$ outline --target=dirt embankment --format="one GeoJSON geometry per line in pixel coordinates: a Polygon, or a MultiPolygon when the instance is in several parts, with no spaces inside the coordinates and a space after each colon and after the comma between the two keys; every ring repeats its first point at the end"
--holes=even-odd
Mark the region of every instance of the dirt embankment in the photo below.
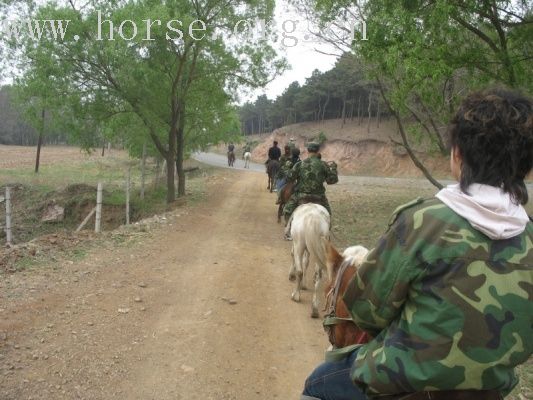
{"type": "MultiPolygon", "coordinates": [[[[402,147],[393,144],[389,141],[365,138],[362,134],[355,140],[333,138],[335,133],[323,131],[328,140],[324,142],[321,151],[324,160],[335,161],[338,165],[340,174],[351,175],[367,175],[401,177],[423,177],[422,173],[415,165],[402,147]]],[[[274,140],[278,141],[281,148],[293,138],[302,152],[301,158],[307,157],[307,152],[305,148],[306,143],[316,137],[311,131],[299,133],[291,124],[290,129],[282,128],[276,130],[270,135],[261,137],[262,142],[253,149],[252,158],[256,161],[265,161],[268,150],[274,140]]],[[[417,156],[429,170],[437,177],[447,177],[449,169],[449,162],[447,158],[437,154],[430,154],[420,151],[416,151],[417,156]]]]}

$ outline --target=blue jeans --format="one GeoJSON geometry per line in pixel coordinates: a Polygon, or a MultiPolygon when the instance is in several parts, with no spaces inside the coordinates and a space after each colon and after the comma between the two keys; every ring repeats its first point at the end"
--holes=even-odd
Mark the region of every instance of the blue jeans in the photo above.
{"type": "Polygon", "coordinates": [[[367,400],[366,395],[354,385],[350,377],[350,371],[357,354],[357,350],[349,354],[351,355],[340,361],[330,362],[325,362],[317,367],[306,380],[303,395],[313,397],[324,400],[367,400]]]}
{"type": "Polygon", "coordinates": [[[286,184],[286,178],[281,178],[283,179],[277,179],[276,182],[276,188],[279,192],[280,191],[282,187],[286,184]]]}

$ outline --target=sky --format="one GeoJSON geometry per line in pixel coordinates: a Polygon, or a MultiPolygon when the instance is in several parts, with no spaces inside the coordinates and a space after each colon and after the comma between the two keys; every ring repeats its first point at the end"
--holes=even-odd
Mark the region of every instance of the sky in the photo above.
{"type": "Polygon", "coordinates": [[[332,69],[338,57],[321,53],[315,50],[318,48],[323,52],[330,53],[338,53],[337,49],[330,45],[313,42],[311,36],[307,31],[307,22],[304,15],[299,14],[284,0],[276,0],[276,22],[275,27],[281,40],[285,31],[286,33],[285,46],[279,46],[278,50],[280,54],[285,56],[291,68],[276,78],[263,89],[256,90],[241,100],[253,100],[260,95],[266,94],[269,99],[274,99],[284,91],[292,82],[297,81],[301,84],[305,83],[306,78],[310,77],[313,71],[317,69],[323,72],[332,69]],[[289,33],[295,24],[297,28],[294,33],[289,33]],[[294,25],[292,21],[296,21],[294,25]]]}
{"type": "MultiPolygon", "coordinates": [[[[291,67],[282,74],[277,77],[264,88],[254,90],[245,94],[241,93],[239,100],[241,104],[247,101],[254,101],[257,96],[266,94],[268,98],[274,99],[284,91],[292,82],[297,81],[302,85],[316,68],[322,72],[330,69],[334,66],[337,56],[322,54],[316,51],[317,46],[324,52],[339,53],[331,45],[316,43],[316,39],[309,33],[308,23],[303,15],[298,13],[293,7],[289,5],[287,0],[276,0],[275,19],[274,29],[278,36],[278,42],[275,46],[279,54],[284,56],[291,67]]],[[[7,76],[0,76],[0,83],[10,83],[11,79],[7,76]]],[[[50,0],[38,0],[39,3],[45,3],[50,0]]]]}

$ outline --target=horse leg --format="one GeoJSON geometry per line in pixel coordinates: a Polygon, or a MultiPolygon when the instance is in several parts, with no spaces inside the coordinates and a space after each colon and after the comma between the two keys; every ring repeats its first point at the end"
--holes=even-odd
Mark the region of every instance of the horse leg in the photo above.
{"type": "Polygon", "coordinates": [[[309,263],[309,259],[310,255],[308,250],[306,249],[303,254],[303,263],[302,268],[303,272],[302,285],[302,290],[307,290],[307,285],[305,279],[305,278],[309,263]]]}
{"type": "Polygon", "coordinates": [[[280,203],[278,207],[278,211],[277,220],[278,224],[281,223],[281,217],[283,212],[283,208],[284,204],[282,203],[280,203]]]}
{"type": "Polygon", "coordinates": [[[322,272],[321,268],[318,263],[315,264],[314,285],[314,290],[312,302],[312,308],[311,317],[314,318],[318,318],[319,316],[318,308],[319,304],[318,295],[318,290],[319,286],[322,276],[322,272]]]}
{"type": "MultiPolygon", "coordinates": [[[[300,295],[301,285],[303,277],[302,262],[303,257],[303,253],[305,249],[303,245],[299,243],[297,244],[293,243],[293,267],[291,271],[293,276],[295,276],[296,281],[296,285],[294,290],[291,296],[292,300],[296,302],[300,302],[300,295]]],[[[291,272],[288,276],[291,277],[291,272]]]]}
{"type": "Polygon", "coordinates": [[[293,282],[294,281],[296,280],[296,268],[294,258],[294,243],[291,249],[291,258],[292,262],[291,267],[289,273],[289,281],[293,282]]]}

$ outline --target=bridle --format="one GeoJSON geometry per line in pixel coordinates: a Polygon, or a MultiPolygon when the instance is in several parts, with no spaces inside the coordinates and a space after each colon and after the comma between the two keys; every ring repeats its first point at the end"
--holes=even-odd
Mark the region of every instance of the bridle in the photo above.
{"type": "MultiPolygon", "coordinates": [[[[334,346],[336,346],[335,330],[333,326],[345,323],[354,323],[352,317],[338,317],[336,314],[336,306],[343,275],[351,264],[350,260],[343,260],[343,261],[337,273],[335,283],[329,291],[326,297],[326,307],[327,313],[324,319],[323,324],[324,329],[328,336],[330,343],[334,346]]],[[[361,332],[361,335],[357,338],[356,342],[361,343],[367,336],[366,332],[361,332]]]]}

